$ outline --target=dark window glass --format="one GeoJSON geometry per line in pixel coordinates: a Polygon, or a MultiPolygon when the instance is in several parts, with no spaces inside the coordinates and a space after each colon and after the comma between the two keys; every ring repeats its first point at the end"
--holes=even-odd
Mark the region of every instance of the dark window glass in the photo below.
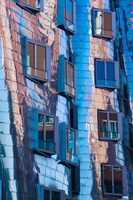
{"type": "Polygon", "coordinates": [[[121,167],[113,166],[106,166],[106,164],[103,168],[104,170],[103,174],[104,178],[104,186],[103,184],[104,193],[106,193],[110,195],[122,195],[123,191],[122,184],[122,169],[121,167]]]}
{"type": "Polygon", "coordinates": [[[115,74],[114,63],[112,62],[106,62],[106,72],[107,80],[115,80],[115,74]]]}
{"type": "Polygon", "coordinates": [[[96,84],[100,86],[113,87],[113,89],[116,85],[115,74],[115,69],[114,62],[107,61],[97,60],[96,61],[96,69],[95,67],[96,73],[96,84]]]}
{"type": "Polygon", "coordinates": [[[113,167],[114,175],[114,193],[118,194],[122,194],[122,169],[119,167],[113,167]]]}
{"type": "Polygon", "coordinates": [[[105,193],[112,193],[113,192],[112,187],[112,170],[111,166],[104,166],[104,189],[105,193]]]}
{"type": "Polygon", "coordinates": [[[52,194],[52,200],[61,200],[60,197],[60,193],[55,191],[53,191],[52,194]]]}
{"type": "Polygon", "coordinates": [[[133,148],[133,124],[129,124],[129,147],[132,148],[133,148]]]}
{"type": "Polygon", "coordinates": [[[97,61],[97,69],[96,67],[97,79],[100,80],[104,80],[105,78],[105,68],[104,61],[97,61]]]}
{"type": "Polygon", "coordinates": [[[50,191],[48,190],[44,190],[44,200],[50,200],[50,191]]]}

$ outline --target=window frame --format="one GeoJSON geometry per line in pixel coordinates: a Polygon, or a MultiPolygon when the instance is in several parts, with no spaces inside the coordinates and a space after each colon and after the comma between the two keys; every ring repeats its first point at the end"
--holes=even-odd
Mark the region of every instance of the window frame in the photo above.
{"type": "MultiPolygon", "coordinates": [[[[112,141],[119,142],[117,141],[122,140],[122,133],[123,135],[122,130],[122,115],[123,114],[112,111],[104,110],[98,110],[98,132],[99,140],[104,141],[112,141]],[[107,125],[108,129],[107,133],[109,134],[111,133],[110,122],[111,121],[113,120],[109,120],[109,115],[111,114],[115,114],[117,118],[117,121],[115,121],[117,124],[117,133],[115,133],[119,136],[116,138],[114,138],[101,136],[100,128],[103,128],[101,127],[102,123],[100,125],[100,114],[103,113],[107,115],[107,120],[104,120],[101,122],[106,121],[107,121],[108,125],[108,127],[107,125]]],[[[102,133],[103,135],[103,132],[102,133]]]]}
{"type": "Polygon", "coordinates": [[[52,188],[44,187],[44,196],[45,194],[45,190],[48,190],[50,192],[50,196],[49,200],[52,200],[52,192],[56,192],[60,193],[60,200],[65,200],[65,194],[64,190],[59,190],[52,188]]]}
{"type": "Polygon", "coordinates": [[[48,82],[52,81],[51,80],[51,47],[47,45],[45,44],[47,43],[44,43],[36,41],[29,39],[25,36],[21,38],[22,58],[23,71],[26,77],[30,79],[35,82],[42,84],[48,82]],[[43,78],[38,77],[37,75],[35,76],[31,74],[28,73],[28,67],[31,67],[29,66],[28,65],[28,43],[30,43],[34,45],[35,58],[34,59],[34,69],[38,69],[37,66],[37,50],[36,52],[37,46],[40,46],[45,48],[45,70],[41,70],[45,72],[45,77],[43,78]]]}
{"type": "Polygon", "coordinates": [[[33,6],[20,2],[20,0],[15,0],[16,4],[19,6],[32,14],[36,14],[38,12],[43,12],[44,10],[44,0],[40,0],[40,4],[39,8],[37,8],[33,6]]]}
{"type": "Polygon", "coordinates": [[[71,105],[73,104],[68,101],[67,102],[67,106],[68,112],[67,110],[68,115],[67,118],[68,116],[67,125],[66,122],[61,122],[59,125],[59,131],[60,137],[59,136],[60,143],[59,141],[60,149],[59,153],[58,158],[62,164],[66,165],[70,164],[71,165],[78,165],[78,125],[77,127],[78,121],[78,107],[75,105],[71,105]],[[67,130],[74,131],[74,149],[75,147],[74,152],[76,154],[72,154],[71,158],[70,156],[71,159],[67,159],[68,157],[66,156],[69,156],[68,147],[69,141],[66,139],[68,139],[67,134],[68,134],[67,130]],[[74,119],[72,125],[70,122],[70,117],[74,117],[72,118],[74,119]]]}
{"type": "Polygon", "coordinates": [[[109,10],[103,10],[96,8],[92,8],[92,32],[93,36],[104,38],[108,39],[108,40],[112,39],[116,37],[116,13],[109,10]],[[105,35],[104,30],[104,13],[109,13],[111,14],[111,18],[112,20],[110,21],[114,23],[111,23],[112,28],[111,32],[112,30],[112,36],[109,36],[105,35]],[[102,27],[101,29],[102,33],[101,34],[97,34],[96,31],[96,22],[95,13],[97,12],[101,12],[102,14],[102,23],[101,21],[102,25],[101,23],[102,27]]]}
{"type": "Polygon", "coordinates": [[[123,189],[124,191],[123,187],[124,183],[123,182],[123,166],[119,165],[116,165],[104,164],[105,163],[101,164],[101,170],[102,178],[101,176],[102,180],[102,192],[104,196],[118,196],[116,197],[121,196],[119,197],[123,196],[123,189]],[[115,167],[120,168],[121,168],[121,172],[122,180],[121,184],[122,186],[122,193],[117,193],[119,194],[115,193],[114,188],[114,172],[113,168],[117,168],[115,167]],[[113,190],[111,194],[109,191],[109,193],[105,191],[104,175],[104,167],[107,167],[105,166],[110,167],[111,167],[111,172],[112,180],[111,178],[112,186],[112,190],[113,190]]]}
{"type": "Polygon", "coordinates": [[[78,161],[78,153],[77,138],[78,136],[77,135],[78,133],[76,129],[72,128],[71,127],[67,125],[66,128],[66,161],[72,163],[74,162],[70,159],[67,158],[72,157],[74,156],[76,160],[76,164],[78,161]],[[68,133],[69,135],[68,131],[73,131],[74,133],[74,153],[70,153],[69,150],[69,141],[71,140],[68,140],[68,133]]]}
{"type": "Polygon", "coordinates": [[[96,57],[94,61],[95,69],[94,75],[95,79],[95,86],[98,88],[105,88],[115,90],[113,89],[118,89],[119,87],[119,65],[117,61],[106,60],[97,58],[96,57]],[[107,63],[109,62],[114,64],[114,78],[113,82],[116,84],[113,86],[112,86],[108,84],[106,84],[107,81],[111,81],[107,79],[107,63]],[[96,83],[100,80],[97,78],[98,68],[101,66],[98,66],[98,62],[103,62],[104,66],[104,77],[103,82],[104,80],[105,84],[100,84],[96,83]]]}
{"type": "Polygon", "coordinates": [[[71,1],[73,5],[71,6],[73,7],[72,12],[72,22],[69,20],[68,20],[66,15],[67,11],[67,0],[58,0],[57,9],[57,27],[58,27],[65,31],[70,35],[74,35],[76,31],[76,1],[74,0],[68,0],[71,1]],[[69,28],[67,24],[67,22],[70,22],[72,24],[73,28],[74,29],[69,28]]]}
{"type": "MultiPolygon", "coordinates": [[[[44,122],[43,125],[44,126],[43,129],[43,140],[41,141],[47,142],[46,137],[46,130],[45,126],[46,124],[46,120],[45,120],[47,116],[53,118],[54,120],[54,144],[53,142],[54,146],[54,151],[50,150],[46,148],[47,149],[41,148],[40,149],[39,140],[39,130],[38,133],[38,143],[37,147],[38,145],[38,150],[46,153],[50,155],[58,154],[59,141],[58,140],[58,128],[59,124],[58,120],[59,120],[57,116],[55,116],[45,113],[39,112],[38,115],[39,117],[39,114],[42,115],[43,115],[44,122]]],[[[38,124],[39,122],[39,118],[38,119],[38,124]]]]}
{"type": "Polygon", "coordinates": [[[60,55],[59,57],[58,64],[58,84],[57,91],[58,91],[60,95],[67,97],[68,96],[70,98],[75,98],[76,96],[76,66],[73,61],[71,63],[70,61],[66,59],[64,55],[60,55]],[[73,87],[71,87],[71,86],[67,84],[68,76],[66,77],[65,78],[66,74],[66,63],[68,66],[68,63],[72,65],[73,67],[73,87]],[[72,90],[72,92],[71,93],[68,91],[72,90]]]}

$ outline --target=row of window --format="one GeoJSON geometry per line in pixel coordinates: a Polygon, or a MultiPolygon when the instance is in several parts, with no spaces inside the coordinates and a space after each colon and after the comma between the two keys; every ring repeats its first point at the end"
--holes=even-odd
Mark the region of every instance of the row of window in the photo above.
{"type": "Polygon", "coordinates": [[[44,189],[44,200],[76,200],[76,198],[74,197],[66,197],[65,192],[62,190],[52,190],[48,188],[46,189],[44,189]]]}
{"type": "MultiPolygon", "coordinates": [[[[78,162],[78,157],[77,159],[78,153],[77,151],[78,147],[77,143],[78,139],[78,135],[77,130],[78,130],[77,123],[78,125],[77,119],[78,121],[77,107],[73,105],[70,109],[70,113],[69,116],[70,120],[68,124],[64,123],[59,123],[58,121],[58,117],[46,115],[37,112],[36,110],[36,121],[38,122],[37,126],[38,134],[37,147],[36,145],[35,151],[40,154],[49,156],[54,154],[58,154],[58,159],[63,163],[77,164],[78,162]]],[[[121,113],[112,112],[100,110],[98,112],[98,130],[99,138],[100,140],[111,141],[116,141],[116,142],[121,139],[122,139],[122,117],[121,113]]]]}
{"type": "Polygon", "coordinates": [[[42,155],[44,154],[49,156],[54,154],[58,154],[59,161],[60,159],[62,163],[63,163],[67,162],[71,164],[71,163],[76,164],[78,163],[77,154],[77,128],[78,130],[77,124],[78,126],[77,117],[77,107],[73,105],[71,105],[69,111],[69,121],[67,126],[66,123],[60,123],[59,125],[58,118],[58,117],[46,115],[39,113],[36,109],[36,118],[35,123],[38,122],[37,127],[38,134],[38,138],[36,147],[35,151],[42,155]]]}
{"type": "MultiPolygon", "coordinates": [[[[92,32],[94,36],[103,37],[110,39],[114,38],[116,35],[115,13],[113,12],[102,10],[92,8],[92,32]]],[[[62,29],[66,31],[67,33],[71,35],[75,33],[76,25],[76,4],[75,0],[58,0],[57,7],[57,26],[62,29]]],[[[44,4],[44,0],[14,0],[19,6],[23,8],[32,13],[37,13],[35,12],[43,11],[44,4]]]]}
{"type": "MultiPolygon", "coordinates": [[[[36,81],[43,83],[51,80],[51,50],[49,46],[29,40],[28,41],[26,36],[21,39],[22,47],[22,59],[24,74],[28,77],[36,81]]],[[[59,57],[58,66],[58,87],[57,89],[59,93],[63,95],[66,94],[70,97],[74,98],[76,95],[76,72],[75,61],[75,57],[73,54],[70,61],[66,59],[65,59],[64,55],[60,55],[59,57]]],[[[95,59],[95,83],[96,87],[107,88],[113,89],[115,88],[119,88],[119,67],[117,63],[117,62],[95,59]]]]}
{"type": "MultiPolygon", "coordinates": [[[[102,188],[102,192],[104,196],[115,196],[119,197],[123,196],[127,194],[127,185],[125,177],[126,175],[125,167],[123,166],[113,165],[105,164],[101,164],[101,174],[102,188]]],[[[44,199],[49,200],[69,200],[74,200],[74,198],[66,197],[64,191],[45,189],[44,192],[44,199]]]]}

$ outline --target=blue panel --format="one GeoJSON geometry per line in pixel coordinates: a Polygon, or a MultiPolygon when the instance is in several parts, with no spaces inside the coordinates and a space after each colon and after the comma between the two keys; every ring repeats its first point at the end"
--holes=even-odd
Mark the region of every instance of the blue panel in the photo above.
{"type": "Polygon", "coordinates": [[[0,180],[0,200],[2,200],[2,180],[0,180]]]}
{"type": "Polygon", "coordinates": [[[62,161],[66,160],[66,123],[62,122],[64,123],[60,123],[59,126],[59,136],[60,134],[59,143],[59,150],[60,148],[59,153],[60,151],[59,155],[58,155],[60,160],[62,161]]]}
{"type": "Polygon", "coordinates": [[[38,185],[38,200],[43,200],[44,198],[44,186],[42,185],[38,185]]]}
{"type": "Polygon", "coordinates": [[[106,62],[106,72],[107,80],[113,80],[114,82],[115,78],[115,74],[114,63],[112,62],[106,62]]]}
{"type": "Polygon", "coordinates": [[[23,72],[25,74],[27,74],[27,37],[22,37],[21,40],[21,52],[22,58],[23,72]]]}
{"type": "Polygon", "coordinates": [[[60,55],[59,57],[58,68],[58,92],[63,92],[65,89],[65,69],[64,71],[65,65],[64,67],[65,63],[64,55],[60,55]]]}
{"type": "Polygon", "coordinates": [[[105,79],[105,70],[104,61],[97,61],[96,64],[96,79],[103,80],[105,79]]]}
{"type": "Polygon", "coordinates": [[[60,26],[64,25],[64,20],[65,6],[65,0],[58,0],[57,9],[57,25],[60,26]]]}

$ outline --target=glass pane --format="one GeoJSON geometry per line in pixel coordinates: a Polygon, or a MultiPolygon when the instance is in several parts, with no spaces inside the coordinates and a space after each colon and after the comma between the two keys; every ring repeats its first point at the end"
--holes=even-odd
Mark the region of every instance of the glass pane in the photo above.
{"type": "Polygon", "coordinates": [[[107,80],[110,80],[115,81],[115,74],[114,63],[112,62],[106,62],[106,74],[107,80]]]}
{"type": "Polygon", "coordinates": [[[57,192],[53,191],[52,194],[52,200],[61,200],[60,196],[60,192],[57,192]]]}
{"type": "Polygon", "coordinates": [[[37,68],[40,69],[40,72],[45,70],[45,63],[46,59],[45,61],[46,57],[46,48],[42,46],[37,45],[37,68]]]}
{"type": "Polygon", "coordinates": [[[112,35],[112,17],[111,13],[105,12],[104,13],[104,35],[107,36],[111,37],[112,35]]]}
{"type": "Polygon", "coordinates": [[[110,137],[113,138],[118,138],[118,123],[117,120],[118,122],[117,115],[116,113],[109,113],[109,117],[110,127],[110,137]]]}
{"type": "Polygon", "coordinates": [[[35,7],[39,6],[40,0],[19,0],[20,3],[25,4],[30,6],[35,7]]]}
{"type": "Polygon", "coordinates": [[[65,59],[65,84],[67,84],[67,61],[65,59]]]}
{"type": "Polygon", "coordinates": [[[73,2],[70,0],[66,0],[66,19],[72,22],[73,22],[73,2]]]}
{"type": "Polygon", "coordinates": [[[71,155],[74,154],[75,154],[75,141],[76,143],[75,138],[75,132],[73,130],[69,129],[67,129],[67,152],[71,154],[71,155]]]}
{"type": "Polygon", "coordinates": [[[112,170],[111,166],[104,166],[104,192],[107,193],[112,193],[113,192],[112,187],[112,170]]]}
{"type": "Polygon", "coordinates": [[[52,117],[46,116],[46,140],[48,140],[50,142],[54,142],[54,118],[52,117]]]}
{"type": "Polygon", "coordinates": [[[133,148],[133,124],[129,124],[129,147],[132,148],[133,148]]]}
{"type": "Polygon", "coordinates": [[[68,62],[67,69],[67,85],[68,85],[72,87],[74,87],[74,72],[73,65],[69,63],[68,62]]]}
{"type": "Polygon", "coordinates": [[[38,136],[39,140],[42,140],[43,142],[44,138],[44,116],[41,114],[39,114],[38,117],[38,136]]]}
{"type": "Polygon", "coordinates": [[[122,194],[122,168],[120,167],[113,167],[114,177],[114,193],[117,194],[122,194]]]}
{"type": "Polygon", "coordinates": [[[107,113],[102,113],[101,111],[100,116],[100,125],[99,123],[100,129],[100,137],[107,137],[108,133],[108,126],[107,117],[107,113]]]}
{"type": "MultiPolygon", "coordinates": [[[[34,44],[29,42],[28,45],[28,50],[27,61],[27,65],[31,67],[35,67],[35,59],[34,61],[35,57],[35,45],[34,44]]],[[[31,73],[32,75],[32,72],[31,73]]]]}
{"type": "Polygon", "coordinates": [[[104,61],[97,61],[96,64],[96,83],[99,85],[105,85],[105,65],[104,61]]]}
{"type": "Polygon", "coordinates": [[[101,35],[102,33],[102,12],[100,11],[95,11],[95,33],[101,35]]]}
{"type": "Polygon", "coordinates": [[[44,190],[44,200],[47,199],[45,200],[50,200],[50,191],[48,190],[44,190]]]}

